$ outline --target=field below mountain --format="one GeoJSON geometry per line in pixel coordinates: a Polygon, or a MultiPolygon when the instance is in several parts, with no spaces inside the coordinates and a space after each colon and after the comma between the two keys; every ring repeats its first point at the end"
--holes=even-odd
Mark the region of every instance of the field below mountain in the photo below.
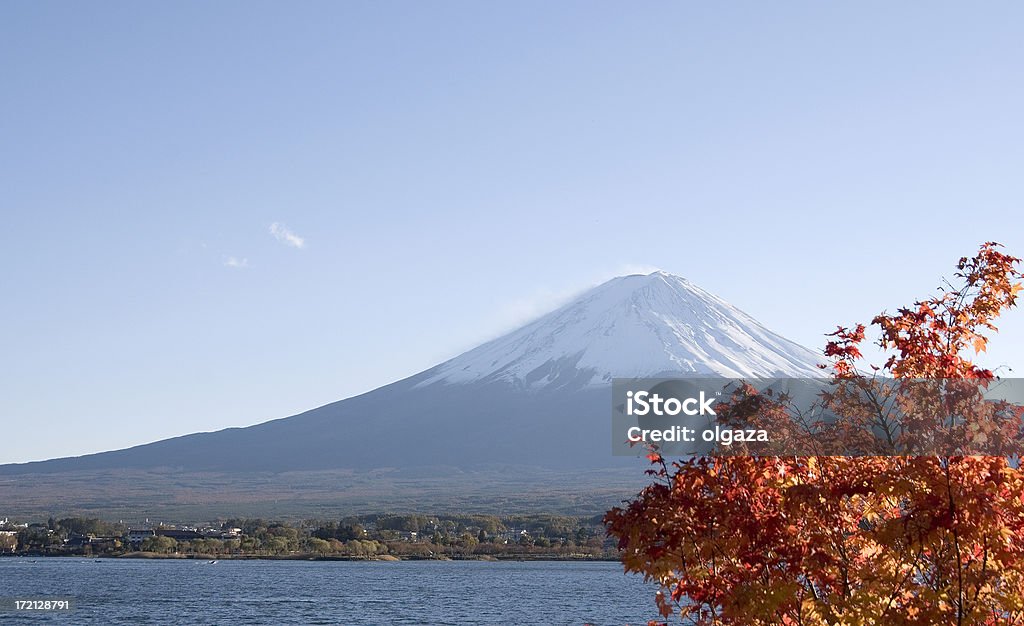
{"type": "Polygon", "coordinates": [[[239,473],[209,472],[171,472],[160,470],[101,470],[0,477],[0,491],[3,495],[1,515],[13,518],[46,518],[50,516],[86,516],[107,519],[145,519],[181,520],[241,516],[299,519],[377,512],[452,511],[498,515],[542,512],[572,515],[596,515],[636,493],[644,485],[643,463],[637,459],[632,470],[625,468],[591,471],[580,473],[525,467],[497,467],[468,470],[451,467],[425,467],[412,470],[385,469],[372,471],[341,470],[239,473]]]}

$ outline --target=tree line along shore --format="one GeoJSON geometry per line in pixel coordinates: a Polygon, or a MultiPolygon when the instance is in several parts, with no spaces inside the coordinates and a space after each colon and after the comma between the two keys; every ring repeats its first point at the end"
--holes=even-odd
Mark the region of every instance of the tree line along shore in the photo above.
{"type": "Polygon", "coordinates": [[[191,524],[175,524],[147,521],[128,524],[83,517],[50,518],[45,521],[0,520],[0,556],[75,556],[145,558],[383,560],[426,559],[618,559],[615,544],[607,538],[600,516],[528,515],[499,516],[462,515],[376,514],[344,517],[332,520],[279,521],[254,518],[231,518],[191,524]]]}

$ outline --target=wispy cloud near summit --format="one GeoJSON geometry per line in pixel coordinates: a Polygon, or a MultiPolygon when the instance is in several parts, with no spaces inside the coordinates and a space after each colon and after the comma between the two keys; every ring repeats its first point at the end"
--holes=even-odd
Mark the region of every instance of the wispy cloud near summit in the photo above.
{"type": "Polygon", "coordinates": [[[305,244],[304,238],[289,230],[285,225],[278,222],[275,222],[270,225],[269,230],[270,234],[278,240],[286,245],[299,249],[304,248],[305,244]]]}

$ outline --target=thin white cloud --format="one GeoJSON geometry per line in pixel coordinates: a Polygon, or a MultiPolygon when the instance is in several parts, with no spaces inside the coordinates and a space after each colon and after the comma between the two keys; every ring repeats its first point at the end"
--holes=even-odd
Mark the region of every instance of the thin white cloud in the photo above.
{"type": "Polygon", "coordinates": [[[629,263],[621,266],[612,275],[608,276],[608,279],[619,276],[641,274],[648,274],[663,270],[660,267],[646,264],[635,264],[629,263]]]}
{"type": "Polygon", "coordinates": [[[237,269],[243,269],[249,267],[248,258],[240,258],[232,256],[225,257],[223,264],[224,266],[237,269]]]}
{"type": "Polygon", "coordinates": [[[648,274],[662,270],[655,265],[628,263],[619,266],[611,272],[600,272],[593,274],[587,279],[576,281],[575,286],[563,288],[543,288],[518,299],[505,302],[500,308],[495,316],[496,321],[495,326],[503,333],[517,328],[559,308],[575,299],[586,291],[615,278],[637,274],[648,274]]]}
{"type": "Polygon", "coordinates": [[[270,225],[269,231],[271,235],[284,244],[299,249],[304,248],[305,244],[304,238],[291,231],[283,224],[276,222],[270,225]]]}

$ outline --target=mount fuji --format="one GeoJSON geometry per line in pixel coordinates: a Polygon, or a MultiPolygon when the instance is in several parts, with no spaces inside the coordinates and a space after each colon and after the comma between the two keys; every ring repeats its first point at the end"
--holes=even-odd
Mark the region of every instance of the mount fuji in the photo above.
{"type": "Polygon", "coordinates": [[[753,318],[683,278],[660,271],[645,275],[633,275],[615,278],[587,292],[565,306],[509,334],[481,346],[421,374],[420,388],[438,382],[453,384],[500,382],[527,389],[557,385],[598,387],[610,385],[612,378],[651,378],[664,376],[793,377],[820,375],[818,355],[769,331],[753,318]]]}
{"type": "MultiPolygon", "coordinates": [[[[145,476],[154,489],[211,501],[211,489],[228,498],[237,497],[230,486],[258,475],[267,494],[295,493],[281,481],[298,473],[344,472],[346,476],[440,475],[450,490],[460,481],[479,486],[483,468],[500,468],[499,476],[529,473],[524,467],[560,472],[622,469],[624,459],[610,456],[611,380],[617,378],[702,376],[745,377],[819,377],[821,356],[768,330],[750,316],[681,277],[657,272],[616,278],[591,289],[565,305],[516,330],[418,374],[361,395],[329,404],[297,415],[252,426],[183,436],[122,450],[54,460],[0,466],[0,501],[19,501],[18,484],[65,484],[70,477],[105,476],[98,484],[107,485],[112,476],[145,476]],[[218,484],[205,491],[181,482],[184,475],[207,477],[196,482],[218,484]]],[[[360,497],[389,499],[388,488],[360,483],[360,497]]],[[[337,495],[355,483],[331,479],[329,492],[337,495]]],[[[79,489],[59,497],[83,497],[88,489],[79,489]]]]}

